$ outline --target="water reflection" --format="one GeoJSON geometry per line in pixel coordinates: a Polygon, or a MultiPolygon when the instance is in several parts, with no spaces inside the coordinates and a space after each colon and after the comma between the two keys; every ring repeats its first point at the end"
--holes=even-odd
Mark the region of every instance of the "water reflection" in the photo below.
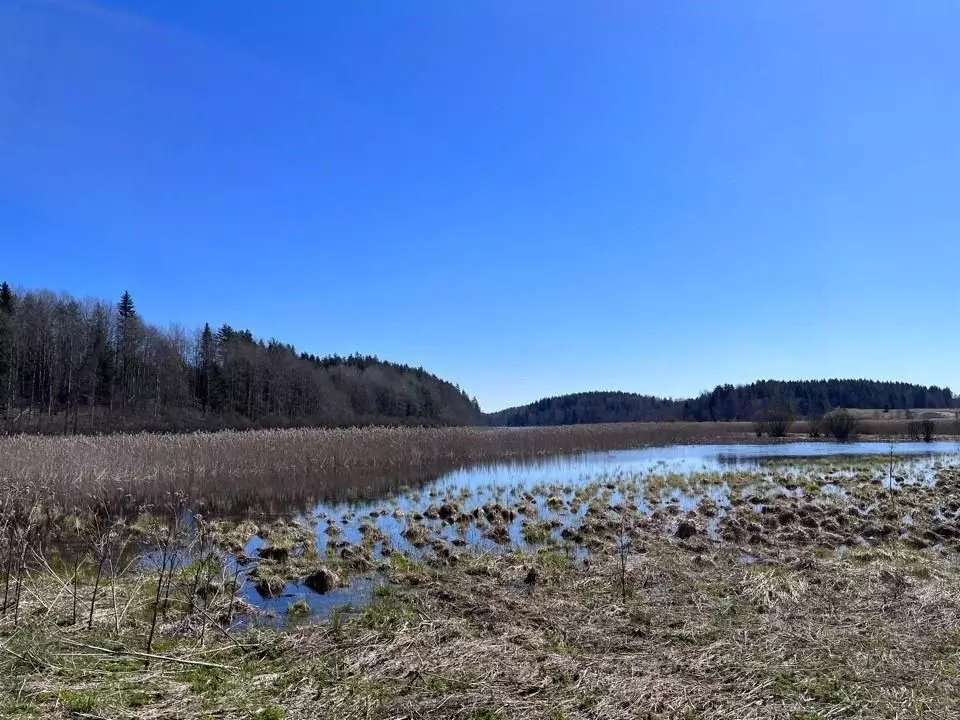
{"type": "MultiPolygon", "coordinates": [[[[722,477],[727,473],[764,471],[773,468],[779,478],[803,471],[803,460],[822,458],[849,459],[889,455],[890,443],[867,442],[838,445],[818,441],[769,445],[689,445],[591,453],[456,467],[443,472],[359,478],[339,477],[324,487],[319,497],[310,503],[306,495],[285,503],[279,498],[270,506],[271,514],[293,516],[314,529],[317,551],[322,554],[361,543],[372,526],[384,540],[374,544],[374,558],[384,560],[384,548],[416,557],[430,551],[430,545],[412,541],[403,533],[411,519],[446,541],[494,553],[506,547],[531,548],[524,531],[532,521],[549,528],[549,537],[573,553],[582,552],[565,541],[564,531],[582,523],[589,509],[588,502],[572,503],[579,488],[599,481],[606,506],[614,506],[625,501],[617,486],[618,479],[676,475],[690,477],[700,473],[721,473],[717,481],[695,491],[678,488],[667,489],[654,505],[640,494],[636,499],[637,510],[649,516],[667,509],[679,516],[710,500],[716,509],[707,526],[713,529],[731,502],[732,485],[722,477]],[[455,503],[458,516],[479,514],[492,505],[512,506],[526,505],[531,512],[512,516],[506,524],[507,543],[491,538],[484,523],[458,522],[436,516],[435,506],[446,501],[455,503]]],[[[374,573],[356,576],[349,586],[320,596],[298,582],[290,580],[278,597],[262,598],[251,585],[243,593],[250,603],[280,614],[295,600],[304,598],[314,611],[324,615],[345,604],[360,606],[368,602],[376,585],[385,581],[374,573]]],[[[960,453],[959,442],[897,443],[892,448],[897,458],[910,457],[910,463],[897,463],[897,483],[929,482],[940,459],[960,453]]],[[[831,482],[822,482],[818,491],[827,494],[843,494],[842,473],[831,472],[831,482]]],[[[771,492],[804,497],[804,487],[787,482],[771,492]]],[[[248,555],[255,557],[264,540],[254,537],[245,549],[248,555]]],[[[752,495],[753,487],[739,489],[745,499],[752,495]]],[[[751,500],[758,512],[761,507],[758,501],[751,500]]]]}

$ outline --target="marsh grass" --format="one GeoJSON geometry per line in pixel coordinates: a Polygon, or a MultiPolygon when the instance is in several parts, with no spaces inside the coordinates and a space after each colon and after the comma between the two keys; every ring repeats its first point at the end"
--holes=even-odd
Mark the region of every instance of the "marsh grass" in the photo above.
{"type": "MultiPolygon", "coordinates": [[[[588,558],[577,558],[566,546],[550,541],[540,548],[457,549],[457,562],[434,544],[442,520],[428,526],[427,551],[417,558],[397,550],[387,559],[390,584],[379,586],[364,609],[336,611],[329,621],[233,631],[227,621],[232,567],[224,566],[213,584],[221,598],[205,608],[193,588],[206,585],[209,538],[254,532],[295,548],[301,543],[295,522],[228,527],[202,521],[170,525],[174,512],[140,518],[123,532],[150,540],[150,555],[116,579],[105,562],[108,591],[98,595],[91,632],[73,618],[73,560],[26,562],[20,622],[0,621],[0,714],[34,717],[245,717],[324,718],[471,717],[590,718],[685,717],[777,719],[802,717],[897,718],[955,717],[960,707],[956,654],[960,623],[960,566],[950,545],[915,546],[895,538],[840,550],[822,542],[828,522],[857,496],[766,498],[783,508],[816,511],[817,534],[801,541],[784,525],[748,545],[697,536],[674,538],[672,515],[640,517],[643,478],[614,474],[568,494],[545,484],[543,495],[594,504],[596,514],[581,519],[596,528],[588,558]],[[191,562],[164,562],[155,548],[172,526],[177,557],[190,553],[191,562]],[[154,611],[159,615],[151,653],[145,649],[154,611]]],[[[944,467],[936,485],[907,488],[895,500],[915,509],[955,497],[956,471],[944,467]]],[[[699,473],[684,486],[692,489],[722,482],[757,493],[758,474],[699,473]]],[[[883,485],[863,480],[863,502],[881,523],[893,507],[883,485]]],[[[758,523],[765,516],[735,494],[724,521],[758,523]]],[[[91,549],[76,576],[81,604],[90,598],[96,572],[91,549]]],[[[421,500],[438,504],[463,496],[453,489],[421,500]]],[[[673,476],[658,484],[664,500],[681,482],[673,476]]],[[[531,503],[522,493],[506,492],[516,508],[531,503]]],[[[859,530],[856,523],[840,530],[846,544],[859,530]]],[[[305,603],[294,603],[289,618],[303,619],[305,603]]],[[[490,504],[487,511],[502,519],[507,506],[490,504]]],[[[886,468],[876,462],[865,469],[882,475],[886,468]]],[[[819,472],[797,480],[822,483],[819,472]]]]}
{"type": "MultiPolygon", "coordinates": [[[[263,500],[273,492],[255,472],[230,485],[225,475],[193,476],[188,488],[160,492],[150,477],[119,490],[104,469],[75,484],[56,481],[72,460],[49,465],[28,483],[7,482],[0,496],[0,548],[4,603],[0,612],[0,717],[204,717],[367,718],[426,717],[635,718],[958,717],[960,693],[956,649],[960,640],[960,470],[938,461],[933,482],[910,483],[907,462],[885,456],[764,470],[651,474],[609,473],[576,487],[502,485],[478,500],[457,487],[410,491],[420,510],[393,515],[413,548],[377,557],[373,547],[386,541],[374,519],[391,515],[389,507],[346,506],[340,516],[311,519],[358,530],[359,540],[317,553],[312,524],[289,519],[225,521],[199,512],[214,479],[222,480],[220,491],[263,500]],[[234,560],[254,534],[264,541],[249,580],[283,584],[323,561],[341,575],[379,570],[390,584],[377,585],[367,607],[336,611],[328,622],[290,624],[281,629],[233,626],[245,574],[234,560]],[[443,536],[467,514],[502,544],[493,549],[464,547],[443,536]],[[562,542],[553,537],[558,516],[572,522],[562,542]],[[682,509],[677,496],[694,498],[696,508],[682,509]],[[515,547],[509,529],[520,526],[522,543],[515,547]]],[[[286,458],[294,478],[311,462],[295,456],[286,458]]],[[[310,610],[295,602],[286,617],[302,619],[310,610]]],[[[234,457],[220,471],[241,467],[234,457]]]]}
{"type": "Polygon", "coordinates": [[[81,661],[71,646],[54,641],[40,646],[24,635],[11,650],[40,662],[22,663],[5,654],[5,679],[26,716],[55,716],[65,697],[103,717],[174,716],[190,720],[204,716],[255,717],[265,708],[286,718],[465,718],[472,717],[587,718],[704,717],[720,719],[821,717],[900,718],[956,717],[960,697],[955,654],[960,593],[957,565],[943,556],[892,543],[849,553],[812,554],[785,546],[770,549],[755,566],[742,566],[734,552],[718,548],[695,551],[674,541],[645,537],[646,554],[631,557],[627,570],[637,590],[624,600],[613,588],[621,566],[613,544],[589,564],[558,562],[554,552],[469,555],[457,566],[431,570],[414,586],[395,586],[359,613],[340,613],[329,623],[293,626],[284,631],[252,630],[238,638],[239,645],[209,642],[203,654],[188,640],[170,640],[163,652],[184,659],[195,658],[225,668],[159,662],[147,672],[139,662],[88,652],[81,661]],[[524,579],[532,567],[539,571],[536,587],[524,589],[524,579]]]}
{"type": "Polygon", "coordinates": [[[177,492],[190,498],[198,511],[242,512],[248,508],[268,512],[287,509],[292,500],[343,499],[348,490],[358,498],[377,496],[405,485],[415,487],[463,464],[680,442],[711,442],[749,437],[749,423],[636,423],[536,428],[381,428],[281,430],[157,435],[149,434],[61,437],[12,436],[0,438],[0,498],[28,487],[42,488],[62,509],[94,504],[110,513],[133,512],[142,505],[158,505],[177,492]]]}
{"type": "MultiPolygon", "coordinates": [[[[751,437],[751,423],[633,423],[523,428],[379,428],[278,430],[157,435],[145,433],[124,435],[58,437],[14,436],[0,438],[0,497],[45,494],[63,510],[93,506],[110,514],[133,513],[141,506],[160,504],[176,492],[189,497],[198,511],[237,512],[256,510],[269,513],[287,510],[291,502],[331,499],[369,498],[406,487],[419,487],[443,473],[470,464],[653,445],[746,441],[751,437]]],[[[876,437],[907,437],[908,421],[859,421],[858,432],[876,437]]],[[[934,422],[929,436],[953,434],[955,427],[934,422]]],[[[798,433],[807,432],[804,420],[795,427],[798,433]]]]}
{"type": "MultiPolygon", "coordinates": [[[[202,651],[208,627],[226,635],[235,593],[226,590],[227,565],[214,553],[198,518],[188,526],[182,522],[182,499],[173,499],[153,515],[142,515],[136,524],[82,510],[54,522],[55,504],[41,505],[41,495],[21,497],[19,510],[8,496],[3,552],[9,559],[5,574],[6,597],[0,615],[0,672],[53,671],[74,667],[84,681],[72,689],[55,685],[40,694],[53,699],[54,708],[73,715],[96,716],[114,690],[97,684],[98,671],[128,660],[147,672],[154,663],[204,666],[206,661],[189,656],[169,656],[167,651],[184,643],[202,651]],[[192,556],[194,565],[184,564],[192,556]]],[[[5,711],[28,712],[31,703],[21,708],[22,686],[9,709],[0,705],[0,717],[5,711]]]]}

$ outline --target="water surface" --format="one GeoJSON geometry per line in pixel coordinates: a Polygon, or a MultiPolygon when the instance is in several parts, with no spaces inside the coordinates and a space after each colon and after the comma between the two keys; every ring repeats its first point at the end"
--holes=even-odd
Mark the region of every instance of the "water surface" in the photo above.
{"type": "MultiPolygon", "coordinates": [[[[639,498],[638,510],[649,515],[668,505],[677,505],[672,510],[687,512],[708,498],[722,512],[730,503],[731,485],[723,480],[724,475],[739,472],[768,473],[777,478],[816,471],[807,463],[815,459],[830,458],[831,481],[821,485],[823,494],[843,493],[844,462],[895,455],[897,482],[930,482],[938,465],[960,463],[960,441],[935,442],[863,442],[840,444],[825,442],[796,442],[769,444],[684,445],[597,452],[473,466],[448,472],[419,488],[393,490],[377,500],[328,500],[315,504],[308,513],[298,512],[298,520],[314,528],[317,550],[322,554],[363,542],[365,528],[375,527],[386,539],[373,545],[374,556],[382,561],[390,551],[416,557],[430,551],[430,545],[413,544],[403,533],[411,522],[428,527],[436,537],[496,553],[506,547],[528,548],[523,529],[531,522],[552,524],[548,537],[560,543],[564,528],[575,527],[588,511],[588,504],[570,503],[579,489],[598,484],[611,506],[622,501],[617,482],[626,478],[641,486],[652,478],[719,473],[718,481],[692,493],[678,488],[665,492],[656,505],[639,498]],[[453,502],[463,516],[490,506],[533,508],[533,515],[518,514],[506,523],[509,542],[491,540],[483,523],[457,523],[433,516],[439,505],[453,502]]],[[[354,579],[349,586],[321,595],[292,580],[278,598],[261,598],[252,585],[243,591],[247,600],[259,607],[281,612],[292,602],[303,597],[318,615],[325,615],[340,605],[363,606],[383,579],[370,572],[354,579]]],[[[245,550],[253,557],[265,541],[254,537],[245,550]]],[[[803,488],[787,487],[778,490],[803,496],[803,488]]],[[[878,463],[878,473],[889,472],[878,463]]]]}

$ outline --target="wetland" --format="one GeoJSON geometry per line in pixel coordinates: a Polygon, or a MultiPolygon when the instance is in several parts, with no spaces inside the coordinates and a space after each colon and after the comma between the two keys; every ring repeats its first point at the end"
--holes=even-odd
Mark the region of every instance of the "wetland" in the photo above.
{"type": "MultiPolygon", "coordinates": [[[[956,717],[960,692],[960,443],[943,440],[931,443],[725,442],[479,458],[446,468],[340,465],[327,481],[288,494],[252,483],[241,505],[191,495],[188,489],[212,487],[200,473],[176,489],[145,488],[143,476],[123,484],[102,476],[100,497],[52,479],[75,459],[60,460],[5,495],[2,604],[0,619],[0,712],[9,717],[224,717],[677,718],[956,717]]],[[[288,456],[290,472],[318,460],[288,456]]]]}

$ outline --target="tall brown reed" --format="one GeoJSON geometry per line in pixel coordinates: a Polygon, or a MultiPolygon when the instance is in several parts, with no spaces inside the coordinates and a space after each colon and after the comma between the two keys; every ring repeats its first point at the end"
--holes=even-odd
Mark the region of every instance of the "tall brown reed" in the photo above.
{"type": "Polygon", "coordinates": [[[353,487],[358,493],[376,492],[388,476],[408,482],[429,473],[439,473],[467,463],[680,442],[728,440],[749,435],[749,423],[638,423],[537,428],[384,428],[275,430],[159,435],[146,434],[64,437],[19,436],[0,438],[0,497],[16,492],[27,483],[48,489],[61,507],[74,507],[95,499],[100,512],[108,515],[135,511],[140,505],[159,505],[173,493],[181,493],[214,510],[268,505],[274,500],[307,495],[315,497],[353,487]]]}

